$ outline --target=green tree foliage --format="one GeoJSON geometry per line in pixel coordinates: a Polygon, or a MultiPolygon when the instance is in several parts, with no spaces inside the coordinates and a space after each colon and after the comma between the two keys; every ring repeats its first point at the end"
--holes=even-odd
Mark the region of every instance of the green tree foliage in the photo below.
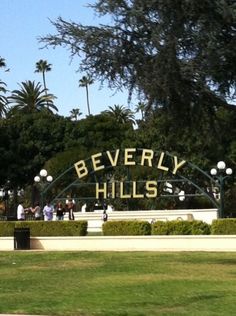
{"type": "Polygon", "coordinates": [[[117,121],[114,117],[110,117],[105,114],[94,115],[96,116],[91,115],[85,119],[80,120],[75,126],[71,135],[71,146],[68,145],[68,148],[77,146],[77,144],[86,148],[87,148],[88,152],[93,152],[100,151],[122,147],[122,143],[127,137],[127,132],[133,130],[132,126],[128,123],[121,123],[117,121]]]}
{"type": "MultiPolygon", "coordinates": [[[[9,117],[4,121],[4,125],[0,129],[0,136],[1,144],[0,148],[1,160],[0,178],[3,185],[8,179],[11,184],[11,188],[20,188],[25,187],[33,182],[33,178],[44,165],[49,172],[55,178],[80,159],[85,159],[97,152],[121,148],[123,142],[130,145],[129,138],[133,130],[131,125],[126,123],[119,123],[115,118],[103,114],[95,116],[90,116],[78,122],[61,118],[46,111],[37,112],[23,113],[19,112],[14,116],[9,117]]],[[[62,178],[53,189],[53,196],[55,197],[57,193],[73,181],[73,179],[70,175],[62,178]]]]}
{"type": "Polygon", "coordinates": [[[181,128],[177,128],[173,121],[172,117],[163,109],[159,109],[155,114],[139,124],[138,134],[139,134],[140,147],[153,148],[157,150],[163,150],[168,151],[173,154],[175,153],[185,159],[192,162],[205,170],[209,170],[217,161],[222,160],[223,156],[231,165],[235,163],[233,159],[234,154],[236,131],[235,126],[236,112],[232,109],[230,110],[222,108],[215,112],[215,118],[211,120],[207,114],[201,116],[201,120],[197,120],[190,125],[192,126],[186,125],[181,128]]]}
{"type": "MultiPolygon", "coordinates": [[[[7,91],[6,88],[6,83],[0,80],[0,118],[6,117],[5,116],[7,112],[7,99],[5,95],[7,91]]],[[[0,68],[5,68],[6,66],[6,64],[5,59],[0,56],[0,68]]]]}
{"type": "Polygon", "coordinates": [[[135,89],[148,100],[149,106],[155,109],[161,107],[174,114],[174,123],[177,116],[182,123],[189,124],[194,120],[201,118],[203,112],[214,117],[216,107],[230,107],[226,100],[230,97],[235,97],[236,69],[235,71],[236,55],[235,47],[236,41],[235,31],[236,11],[235,2],[231,0],[222,0],[190,1],[186,0],[174,1],[148,0],[99,0],[92,6],[100,16],[109,14],[114,21],[111,25],[91,26],[86,26],[73,22],[69,22],[59,18],[53,23],[57,30],[57,34],[44,37],[42,41],[49,45],[66,45],[71,51],[72,55],[83,53],[84,57],[81,64],[81,70],[90,73],[95,77],[102,80],[107,80],[111,87],[127,87],[131,92],[135,89]]]}
{"type": "Polygon", "coordinates": [[[2,68],[6,67],[6,64],[5,59],[0,56],[0,68],[2,68]]]}
{"type": "Polygon", "coordinates": [[[123,124],[128,123],[135,124],[135,117],[132,111],[129,109],[123,106],[117,105],[107,107],[110,109],[103,112],[103,113],[114,118],[117,122],[123,124]]]}
{"type": "MultiPolygon", "coordinates": [[[[131,138],[133,129],[131,123],[120,123],[113,117],[106,114],[95,115],[97,116],[89,115],[86,119],[82,119],[78,122],[70,121],[71,129],[64,138],[65,150],[56,154],[46,163],[46,167],[55,178],[57,177],[67,169],[73,167],[73,164],[79,160],[88,158],[93,154],[109,150],[121,148],[127,143],[131,144],[131,138]]],[[[54,192],[55,196],[59,191],[64,189],[77,178],[74,168],[73,168],[72,172],[67,173],[63,178],[57,181],[57,187],[54,192]]],[[[70,194],[79,197],[83,197],[82,189],[76,192],[76,187],[72,187],[70,194]]],[[[94,182],[94,176],[91,174],[91,178],[85,180],[88,181],[94,182]]],[[[101,172],[100,176],[104,176],[103,172],[101,172]]],[[[89,190],[88,186],[85,190],[89,190]]]]}
{"type": "Polygon", "coordinates": [[[142,102],[138,102],[138,103],[135,108],[135,113],[137,113],[141,112],[141,120],[143,121],[145,117],[145,113],[147,109],[147,105],[146,104],[142,102]]]}
{"type": "Polygon", "coordinates": [[[38,83],[36,85],[34,81],[24,81],[26,82],[22,82],[20,86],[20,90],[16,90],[12,91],[12,95],[8,98],[9,102],[9,104],[13,106],[13,108],[10,114],[14,114],[16,111],[21,110],[28,112],[40,111],[46,108],[50,111],[54,110],[56,111],[58,110],[56,106],[54,105],[53,101],[55,98],[55,96],[51,94],[45,94],[45,89],[42,89],[41,85],[42,84],[38,83]]]}
{"type": "Polygon", "coordinates": [[[82,114],[82,111],[81,113],[79,108],[75,108],[71,110],[70,113],[71,114],[70,117],[71,119],[77,121],[82,114]]]}
{"type": "Polygon", "coordinates": [[[6,117],[5,116],[7,112],[7,97],[5,95],[7,91],[6,88],[6,84],[4,82],[0,81],[0,118],[6,117]]]}
{"type": "Polygon", "coordinates": [[[131,144],[132,140],[132,135],[133,127],[128,123],[119,123],[116,119],[105,114],[95,115],[97,116],[89,115],[86,119],[82,119],[78,122],[71,122],[72,125],[67,125],[70,129],[64,138],[65,146],[65,151],[57,154],[51,159],[47,163],[48,168],[58,175],[66,169],[73,165],[78,160],[87,158],[92,154],[103,151],[121,148],[127,143],[131,144]]]}
{"type": "Polygon", "coordinates": [[[1,159],[0,174],[0,187],[2,187],[7,181],[7,179],[9,175],[7,171],[7,169],[10,163],[10,159],[14,153],[9,152],[10,143],[8,132],[5,126],[6,120],[2,120],[1,122],[0,120],[0,155],[1,159]]]}
{"type": "Polygon", "coordinates": [[[10,181],[12,188],[24,187],[28,184],[32,183],[34,177],[39,171],[48,159],[55,155],[58,151],[63,151],[65,147],[64,139],[66,138],[66,134],[71,132],[70,128],[67,126],[71,124],[71,121],[62,117],[52,114],[47,111],[43,111],[39,112],[23,113],[19,112],[4,121],[0,127],[0,132],[1,146],[0,144],[1,162],[0,177],[1,181],[0,185],[5,183],[5,179],[11,180],[10,181]]]}

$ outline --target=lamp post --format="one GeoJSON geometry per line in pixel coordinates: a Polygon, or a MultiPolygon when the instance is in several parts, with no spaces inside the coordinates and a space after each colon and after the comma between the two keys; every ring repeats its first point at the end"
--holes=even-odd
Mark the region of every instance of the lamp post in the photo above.
{"type": "Polygon", "coordinates": [[[46,169],[42,169],[41,171],[40,169],[39,175],[35,176],[34,179],[35,183],[36,183],[40,185],[40,192],[41,202],[41,206],[43,206],[43,196],[44,190],[47,185],[53,181],[53,177],[50,175],[48,175],[48,173],[46,169]]]}
{"type": "Polygon", "coordinates": [[[4,186],[2,190],[2,194],[1,194],[3,198],[5,210],[5,215],[8,217],[10,214],[9,209],[9,205],[10,189],[10,182],[8,179],[4,186]]]}
{"type": "Polygon", "coordinates": [[[219,161],[217,164],[217,168],[213,168],[210,170],[210,174],[215,177],[218,181],[220,193],[220,202],[219,213],[219,217],[222,218],[224,217],[224,185],[225,179],[232,175],[233,172],[231,168],[226,168],[226,165],[224,161],[219,161]]]}

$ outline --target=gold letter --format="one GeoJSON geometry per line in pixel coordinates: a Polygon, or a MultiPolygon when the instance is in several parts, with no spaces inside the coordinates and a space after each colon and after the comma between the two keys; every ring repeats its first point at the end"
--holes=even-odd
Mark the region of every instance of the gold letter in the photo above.
{"type": "Polygon", "coordinates": [[[115,198],[116,196],[116,191],[115,193],[116,186],[116,182],[112,182],[111,185],[112,186],[111,191],[111,198],[115,198]]]}
{"type": "Polygon", "coordinates": [[[176,174],[177,170],[183,165],[184,165],[186,161],[182,160],[179,164],[178,161],[178,160],[176,156],[174,156],[174,169],[172,173],[175,174],[176,174]]]}
{"type": "Polygon", "coordinates": [[[79,160],[81,161],[76,162],[74,165],[79,178],[81,178],[87,175],[88,173],[87,166],[86,168],[85,161],[83,160],[79,160]]]}
{"type": "Polygon", "coordinates": [[[134,165],[137,163],[134,161],[130,161],[128,160],[133,158],[133,153],[137,151],[136,150],[135,148],[128,148],[126,149],[125,150],[124,161],[124,165],[134,165]]]}
{"type": "Polygon", "coordinates": [[[131,195],[129,194],[124,194],[124,183],[122,182],[120,182],[120,198],[131,198],[131,195]]]}
{"type": "Polygon", "coordinates": [[[104,169],[104,165],[100,165],[99,167],[99,164],[101,164],[101,159],[98,158],[102,156],[102,153],[98,153],[96,154],[91,156],[92,161],[93,165],[94,171],[98,171],[99,170],[104,169]]]}
{"type": "Polygon", "coordinates": [[[144,149],[142,153],[141,164],[143,167],[144,165],[144,161],[147,160],[148,162],[148,166],[151,167],[152,167],[152,161],[154,153],[153,150],[145,149],[144,149]]]}
{"type": "Polygon", "coordinates": [[[116,149],[114,160],[113,157],[111,155],[110,151],[106,151],[106,152],[111,164],[113,167],[117,165],[118,158],[119,156],[119,150],[120,152],[119,148],[117,151],[116,149]]]}
{"type": "Polygon", "coordinates": [[[164,156],[164,152],[162,152],[160,156],[157,168],[162,170],[167,171],[169,170],[169,168],[162,166],[162,164],[164,156]]]}
{"type": "Polygon", "coordinates": [[[137,194],[137,183],[135,182],[133,182],[133,196],[131,197],[136,198],[144,198],[144,195],[142,194],[137,194]]]}
{"type": "Polygon", "coordinates": [[[154,198],[157,197],[157,181],[147,181],[146,184],[146,191],[147,189],[148,193],[146,193],[146,197],[150,198],[154,198]]]}
{"type": "Polygon", "coordinates": [[[96,183],[96,199],[100,199],[101,197],[99,195],[100,193],[103,194],[103,198],[101,199],[106,199],[107,197],[107,183],[103,183],[103,188],[99,188],[100,183],[96,183]]]}

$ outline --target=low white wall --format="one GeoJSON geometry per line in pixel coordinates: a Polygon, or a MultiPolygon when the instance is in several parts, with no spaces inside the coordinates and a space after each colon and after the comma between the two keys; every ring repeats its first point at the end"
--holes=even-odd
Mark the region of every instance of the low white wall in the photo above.
{"type": "Polygon", "coordinates": [[[64,250],[72,251],[76,250],[77,251],[236,251],[236,235],[231,236],[102,236],[72,237],[46,238],[48,237],[35,238],[31,238],[31,243],[32,249],[38,249],[59,251],[64,250]]]}
{"type": "MultiPolygon", "coordinates": [[[[199,236],[97,236],[75,237],[31,237],[30,244],[32,250],[59,251],[199,251],[236,252],[236,235],[201,235],[199,236]]],[[[0,240],[0,251],[14,250],[14,237],[2,237],[0,240]]]]}
{"type": "MultiPolygon", "coordinates": [[[[211,225],[212,221],[218,217],[217,209],[187,209],[185,210],[162,210],[140,211],[113,211],[107,212],[108,216],[108,220],[145,220],[149,222],[160,220],[164,221],[171,220],[179,219],[186,220],[201,220],[211,225]]],[[[75,212],[75,220],[84,220],[88,221],[88,232],[101,232],[103,223],[102,218],[102,210],[98,211],[92,212],[75,212]]],[[[68,220],[68,215],[66,215],[64,220],[68,220]]],[[[54,221],[56,218],[54,214],[54,221]]]]}
{"type": "Polygon", "coordinates": [[[14,237],[1,237],[0,240],[0,251],[3,251],[14,250],[14,237]]]}

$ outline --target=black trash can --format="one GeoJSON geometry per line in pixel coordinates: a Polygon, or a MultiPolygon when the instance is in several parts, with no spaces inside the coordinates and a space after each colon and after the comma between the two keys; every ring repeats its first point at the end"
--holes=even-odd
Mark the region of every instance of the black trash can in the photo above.
{"type": "Polygon", "coordinates": [[[26,250],[30,249],[30,229],[28,228],[15,228],[14,231],[14,249],[17,250],[26,250]]]}

